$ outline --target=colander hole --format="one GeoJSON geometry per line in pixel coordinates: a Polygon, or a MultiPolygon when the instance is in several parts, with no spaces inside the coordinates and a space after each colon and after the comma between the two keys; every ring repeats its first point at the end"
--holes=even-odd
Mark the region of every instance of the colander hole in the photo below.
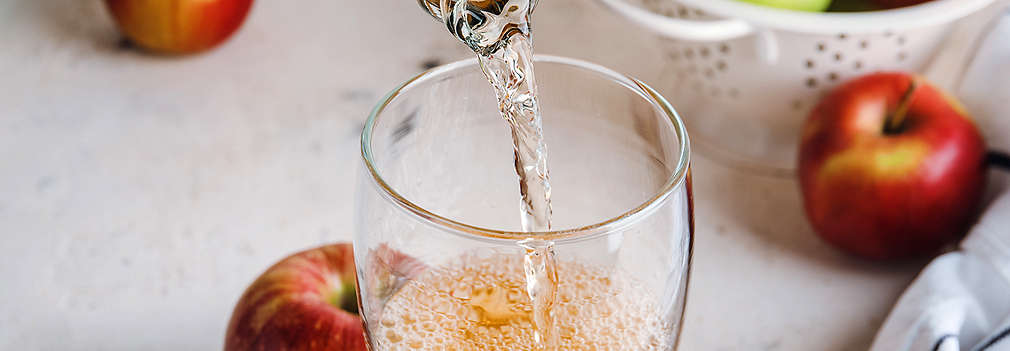
{"type": "Polygon", "coordinates": [[[907,41],[905,36],[898,36],[897,41],[898,45],[904,45],[906,42],[907,41]]]}
{"type": "Polygon", "coordinates": [[[687,8],[681,5],[680,7],[679,5],[677,10],[680,17],[687,17],[689,13],[687,8]]]}
{"type": "Polygon", "coordinates": [[[730,47],[726,44],[724,43],[720,45],[719,50],[722,54],[728,54],[730,51],[730,47]]]}
{"type": "Polygon", "coordinates": [[[681,57],[680,53],[678,52],[673,52],[668,55],[671,60],[676,61],[680,59],[681,57]]]}
{"type": "Polygon", "coordinates": [[[709,56],[710,52],[708,48],[706,47],[704,47],[700,49],[700,53],[701,57],[707,58],[709,56]]]}
{"type": "Polygon", "coordinates": [[[811,77],[807,79],[806,84],[808,88],[816,88],[817,84],[818,83],[816,78],[812,77],[811,77]]]}
{"type": "Polygon", "coordinates": [[[863,68],[863,64],[862,62],[857,60],[858,61],[855,61],[853,65],[854,69],[859,70],[863,68]]]}
{"type": "Polygon", "coordinates": [[[704,73],[705,77],[710,79],[714,78],[714,73],[713,69],[709,68],[708,68],[704,70],[704,73]]]}
{"type": "Polygon", "coordinates": [[[869,42],[865,40],[862,40],[859,45],[861,49],[867,49],[869,46],[869,42]]]}
{"type": "Polygon", "coordinates": [[[716,68],[720,71],[724,71],[727,69],[727,65],[725,61],[720,60],[716,62],[716,68]]]}
{"type": "Polygon", "coordinates": [[[830,72],[827,77],[829,81],[833,82],[838,80],[839,76],[836,72],[830,72]]]}
{"type": "Polygon", "coordinates": [[[907,58],[907,54],[904,52],[899,52],[897,56],[898,61],[903,61],[907,58]]]}
{"type": "Polygon", "coordinates": [[[684,52],[685,57],[690,60],[691,59],[693,59],[694,55],[695,54],[693,49],[690,48],[686,48],[684,52]]]}
{"type": "Polygon", "coordinates": [[[890,37],[894,35],[893,31],[891,30],[885,30],[883,34],[885,38],[886,37],[890,37]]]}
{"type": "Polygon", "coordinates": [[[817,43],[816,50],[819,52],[824,52],[826,49],[826,43],[825,45],[822,41],[821,43],[817,43]]]}
{"type": "Polygon", "coordinates": [[[848,35],[844,33],[841,33],[837,35],[839,40],[844,40],[848,38],[848,35]]]}
{"type": "Polygon", "coordinates": [[[807,69],[813,69],[815,65],[815,63],[813,60],[809,59],[805,61],[805,64],[807,69]]]}
{"type": "Polygon", "coordinates": [[[834,55],[835,62],[836,61],[842,61],[843,58],[843,54],[840,52],[836,52],[834,55]]]}
{"type": "Polygon", "coordinates": [[[694,9],[693,11],[694,15],[700,17],[705,16],[705,13],[699,9],[694,9]]]}
{"type": "Polygon", "coordinates": [[[792,108],[795,110],[800,110],[802,107],[803,106],[802,101],[798,100],[793,100],[791,103],[792,108]]]}

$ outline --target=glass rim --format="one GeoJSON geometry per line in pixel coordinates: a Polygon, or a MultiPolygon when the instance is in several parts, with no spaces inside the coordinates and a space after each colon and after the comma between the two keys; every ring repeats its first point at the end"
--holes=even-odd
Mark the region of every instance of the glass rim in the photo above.
{"type": "Polygon", "coordinates": [[[600,222],[568,229],[534,232],[511,231],[487,228],[463,223],[432,212],[412,202],[400,194],[383,179],[374,163],[371,142],[374,125],[387,106],[405,90],[439,76],[465,67],[479,65],[476,58],[466,59],[446,64],[423,72],[401,84],[385,95],[373,109],[365,123],[361,137],[361,155],[373,183],[377,185],[382,195],[410,214],[422,221],[440,228],[447,232],[477,239],[506,239],[511,240],[524,239],[533,237],[546,240],[581,240],[616,232],[639,221],[655,210],[686,182],[690,161],[690,144],[685,125],[671,104],[652,88],[639,80],[596,64],[576,59],[547,55],[534,55],[534,62],[558,64],[582,69],[598,74],[637,93],[663,112],[673,126],[679,141],[679,160],[676,167],[660,190],[643,203],[616,216],[600,222]]]}

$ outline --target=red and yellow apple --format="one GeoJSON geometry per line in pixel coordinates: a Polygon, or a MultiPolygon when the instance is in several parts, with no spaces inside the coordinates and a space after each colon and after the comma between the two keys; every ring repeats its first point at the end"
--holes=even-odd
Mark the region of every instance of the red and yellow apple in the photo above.
{"type": "Polygon", "coordinates": [[[366,257],[366,283],[370,290],[366,297],[370,306],[381,306],[383,301],[389,298],[394,294],[407,282],[418,277],[429,268],[419,260],[391,247],[384,243],[374,249],[370,249],[366,257]]]}
{"type": "Polygon", "coordinates": [[[242,24],[252,4],[252,0],[104,0],[122,33],[140,46],[153,51],[176,54],[198,52],[214,47],[230,37],[242,24]]]}
{"type": "Polygon", "coordinates": [[[804,127],[800,149],[798,170],[806,213],[815,230],[828,242],[849,252],[873,259],[888,259],[927,255],[936,252],[943,246],[963,235],[976,217],[986,180],[985,145],[979,132],[961,105],[920,77],[899,73],[876,73],[844,84],[826,96],[812,112],[804,127]]]}
{"type": "Polygon", "coordinates": [[[235,307],[226,335],[225,351],[268,350],[289,350],[366,351],[362,324],[357,314],[357,305],[355,289],[355,269],[351,244],[341,243],[308,250],[287,257],[265,271],[244,293],[235,307]]]}

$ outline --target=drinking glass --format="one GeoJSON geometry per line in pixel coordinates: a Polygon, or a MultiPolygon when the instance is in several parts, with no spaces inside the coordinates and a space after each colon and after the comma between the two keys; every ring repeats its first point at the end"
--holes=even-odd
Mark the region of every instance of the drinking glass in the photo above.
{"type": "Polygon", "coordinates": [[[498,110],[497,99],[474,59],[452,63],[420,74],[388,94],[373,111],[364,128],[362,138],[363,173],[360,177],[354,244],[360,310],[370,349],[520,349],[534,334],[523,263],[528,252],[518,242],[531,238],[553,243],[558,289],[550,314],[561,349],[646,350],[675,350],[684,311],[693,241],[693,223],[689,142],[683,123],[670,104],[644,83],[597,65],[566,58],[537,56],[535,64],[552,187],[553,232],[521,232],[520,191],[514,167],[512,137],[498,110]]]}

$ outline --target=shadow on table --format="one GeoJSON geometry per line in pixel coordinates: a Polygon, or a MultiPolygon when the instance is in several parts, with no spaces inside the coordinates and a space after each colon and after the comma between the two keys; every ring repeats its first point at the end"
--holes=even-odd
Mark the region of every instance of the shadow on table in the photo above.
{"type": "Polygon", "coordinates": [[[696,187],[700,185],[708,188],[705,192],[708,196],[700,201],[711,202],[709,206],[737,224],[745,227],[760,239],[781,249],[782,254],[800,256],[814,264],[826,265],[837,269],[861,271],[867,273],[903,272],[920,268],[929,260],[914,260],[903,262],[877,262],[860,258],[846,254],[823,241],[813,230],[806,218],[801,195],[797,181],[789,176],[780,178],[752,175],[742,171],[730,168],[709,160],[703,160],[707,169],[720,168],[705,174],[706,178],[695,180],[696,187]]]}
{"type": "MultiPolygon", "coordinates": [[[[709,224],[700,227],[717,233],[696,233],[700,239],[710,235],[727,236],[753,236],[757,238],[724,238],[718,240],[757,240],[752,249],[763,254],[756,256],[763,260],[778,261],[791,258],[800,263],[823,267],[825,271],[871,276],[883,279],[910,279],[929,261],[924,259],[901,262],[875,262],[848,255],[832,247],[817,236],[805,217],[799,186],[794,179],[756,176],[718,164],[701,156],[697,159],[695,169],[696,205],[699,221],[709,224]],[[721,214],[709,218],[707,212],[721,214]],[[713,219],[726,222],[712,223],[713,219]],[[731,233],[738,230],[744,233],[731,233]]],[[[836,331],[836,333],[847,333],[848,346],[841,350],[866,349],[872,341],[876,330],[882,323],[890,305],[900,296],[896,295],[882,299],[880,314],[867,320],[868,327],[836,331]]]]}
{"type": "Polygon", "coordinates": [[[131,48],[127,42],[122,39],[106,9],[103,0],[46,0],[44,1],[27,1],[23,2],[26,17],[52,36],[54,42],[64,45],[77,45],[94,49],[112,51],[131,48]]]}

